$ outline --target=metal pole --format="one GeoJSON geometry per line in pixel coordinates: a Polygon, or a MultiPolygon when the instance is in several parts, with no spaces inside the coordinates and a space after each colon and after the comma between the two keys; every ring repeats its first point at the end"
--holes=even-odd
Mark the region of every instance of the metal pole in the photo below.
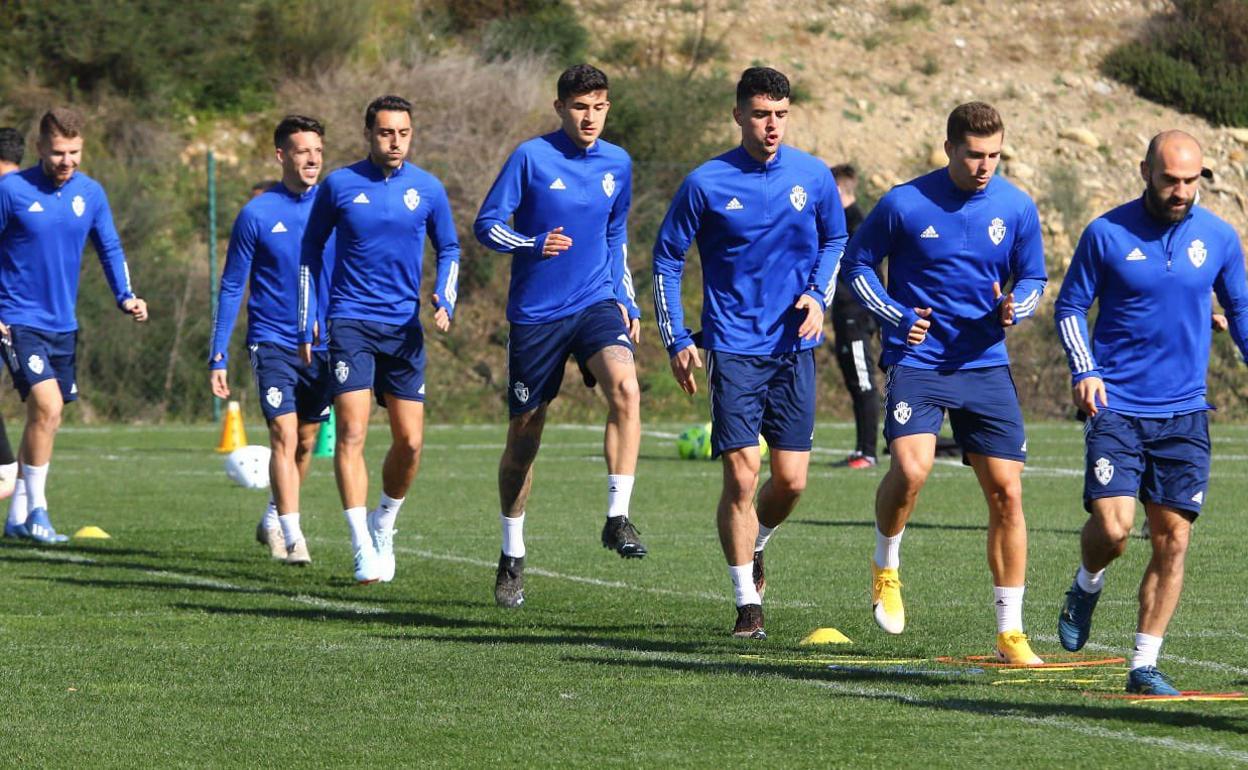
{"type": "MultiPolygon", "coordinates": [[[[210,149],[207,154],[208,237],[209,268],[210,290],[210,306],[213,318],[215,319],[218,305],[217,231],[217,215],[216,164],[214,152],[210,149]]],[[[222,400],[213,394],[212,399],[213,420],[219,422],[221,418],[222,408],[222,400]]]]}

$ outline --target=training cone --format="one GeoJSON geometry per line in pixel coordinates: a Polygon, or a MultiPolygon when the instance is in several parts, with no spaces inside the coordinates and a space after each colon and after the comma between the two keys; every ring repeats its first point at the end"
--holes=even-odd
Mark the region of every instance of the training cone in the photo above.
{"type": "Polygon", "coordinates": [[[226,415],[223,425],[220,441],[216,449],[217,453],[229,453],[247,445],[239,401],[229,401],[226,415]]]}
{"type": "Polygon", "coordinates": [[[81,528],[73,534],[73,539],[108,539],[112,537],[105,531],[99,527],[94,525],[81,528]]]}
{"type": "Polygon", "coordinates": [[[852,643],[850,639],[837,629],[829,627],[815,629],[799,643],[803,645],[816,644],[848,644],[852,643]]]}
{"type": "Polygon", "coordinates": [[[320,425],[314,450],[313,456],[326,458],[334,456],[334,452],[336,440],[335,418],[331,406],[328,419],[320,425]]]}

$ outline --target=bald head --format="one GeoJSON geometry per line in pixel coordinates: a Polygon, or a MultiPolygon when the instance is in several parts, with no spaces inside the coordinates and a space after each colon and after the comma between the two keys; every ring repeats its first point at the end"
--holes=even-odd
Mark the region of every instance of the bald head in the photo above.
{"type": "Polygon", "coordinates": [[[1199,143],[1188,133],[1178,130],[1170,130],[1157,134],[1150,142],[1144,159],[1140,165],[1141,175],[1146,184],[1145,204],[1150,214],[1163,222],[1173,223],[1184,219],[1194,204],[1200,179],[1203,174],[1203,154],[1199,143]]]}

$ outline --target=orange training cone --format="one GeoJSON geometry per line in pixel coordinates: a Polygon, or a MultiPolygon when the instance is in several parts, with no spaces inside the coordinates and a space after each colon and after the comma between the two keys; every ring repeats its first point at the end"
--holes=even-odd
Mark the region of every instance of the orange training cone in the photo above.
{"type": "Polygon", "coordinates": [[[228,453],[247,445],[239,401],[229,401],[228,407],[219,444],[215,450],[220,453],[228,453]]]}

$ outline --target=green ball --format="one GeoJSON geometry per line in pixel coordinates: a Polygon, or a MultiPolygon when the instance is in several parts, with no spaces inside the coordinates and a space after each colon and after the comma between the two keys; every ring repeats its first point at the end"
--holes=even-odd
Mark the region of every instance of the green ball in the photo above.
{"type": "Polygon", "coordinates": [[[706,426],[694,426],[682,432],[677,439],[677,447],[678,455],[683,459],[709,459],[711,450],[709,422],[706,426]]]}

